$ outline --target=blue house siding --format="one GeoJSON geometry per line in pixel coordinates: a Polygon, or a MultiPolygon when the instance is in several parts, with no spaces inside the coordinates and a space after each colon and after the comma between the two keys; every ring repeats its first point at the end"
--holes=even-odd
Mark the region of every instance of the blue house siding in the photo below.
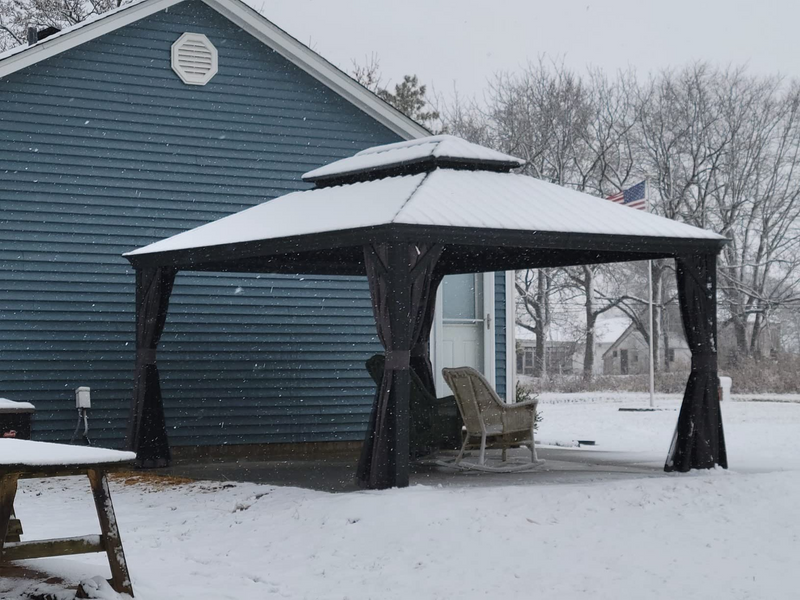
{"type": "Polygon", "coordinates": [[[507,333],[506,320],[506,308],[505,275],[504,271],[495,273],[495,316],[495,388],[501,398],[506,399],[506,378],[507,374],[506,355],[506,337],[507,333]]]}
{"type": "Polygon", "coordinates": [[[364,360],[379,350],[366,280],[362,278],[340,278],[272,276],[223,276],[231,282],[223,289],[229,303],[220,311],[220,300],[207,297],[209,276],[185,273],[178,276],[163,341],[164,355],[163,368],[165,397],[190,399],[191,411],[186,411],[186,400],[167,404],[167,419],[181,424],[171,437],[176,444],[352,440],[362,439],[375,387],[364,370],[364,360]],[[186,359],[206,361],[201,371],[186,359]],[[198,330],[204,331],[201,344],[196,343],[198,330]]]}
{"type": "MultiPolygon", "coordinates": [[[[187,2],[0,79],[0,395],[37,404],[36,438],[68,440],[74,426],[73,389],[81,384],[92,387],[91,438],[105,445],[119,445],[124,432],[131,389],[133,350],[133,273],[121,253],[304,186],[298,177],[305,171],[372,145],[398,141],[397,136],[200,2],[187,2]],[[185,31],[205,34],[219,50],[219,73],[205,86],[185,86],[170,68],[170,45],[185,31]]],[[[163,341],[160,361],[170,438],[175,445],[346,440],[361,440],[374,390],[362,364],[378,348],[366,284],[362,278],[220,275],[183,273],[178,276],[163,341]]]]}

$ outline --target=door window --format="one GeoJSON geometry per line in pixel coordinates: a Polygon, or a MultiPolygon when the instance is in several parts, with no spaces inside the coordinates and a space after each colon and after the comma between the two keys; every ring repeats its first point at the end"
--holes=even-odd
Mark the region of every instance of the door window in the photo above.
{"type": "Polygon", "coordinates": [[[445,277],[443,281],[443,320],[453,322],[474,322],[482,319],[483,307],[483,278],[481,274],[463,274],[445,277]]]}

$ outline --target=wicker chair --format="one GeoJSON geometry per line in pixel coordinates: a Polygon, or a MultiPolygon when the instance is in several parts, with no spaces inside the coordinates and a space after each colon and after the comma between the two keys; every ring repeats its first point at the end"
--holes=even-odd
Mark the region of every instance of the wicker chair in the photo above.
{"type": "Polygon", "coordinates": [[[457,467],[461,463],[465,450],[469,448],[480,448],[479,466],[484,467],[486,463],[486,448],[499,448],[503,450],[502,459],[505,464],[507,448],[522,444],[530,447],[532,465],[539,463],[536,453],[534,438],[534,431],[536,420],[537,399],[515,404],[509,404],[502,401],[483,376],[473,368],[467,367],[443,368],[444,379],[453,392],[466,429],[465,437],[459,454],[454,463],[457,467]]]}

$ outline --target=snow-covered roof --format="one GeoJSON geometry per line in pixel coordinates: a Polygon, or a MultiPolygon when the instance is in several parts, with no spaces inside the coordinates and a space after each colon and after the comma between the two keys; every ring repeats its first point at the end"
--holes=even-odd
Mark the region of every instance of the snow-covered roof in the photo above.
{"type": "Polygon", "coordinates": [[[134,453],[94,447],[78,446],[8,438],[0,438],[0,465],[57,466],[63,466],[119,463],[132,461],[137,457],[134,453]]]}
{"type": "Polygon", "coordinates": [[[394,224],[539,232],[555,232],[707,240],[725,240],[722,236],[712,232],[624,206],[520,174],[444,169],[437,169],[431,172],[373,180],[292,193],[130,252],[126,256],[276,239],[320,233],[394,224]]]}
{"type": "MultiPolygon", "coordinates": [[[[595,324],[594,333],[594,340],[596,344],[609,344],[617,340],[625,331],[631,323],[630,317],[600,317],[595,324]]],[[[580,335],[576,333],[573,327],[560,327],[554,324],[549,327],[548,332],[548,341],[555,342],[574,342],[580,335]]],[[[537,338],[534,333],[518,325],[515,328],[515,339],[523,341],[533,341],[537,338]]]]}
{"type": "MultiPolygon", "coordinates": [[[[548,328],[546,339],[548,343],[575,343],[578,336],[574,328],[567,326],[562,327],[557,324],[551,324],[548,328]]],[[[535,341],[536,335],[532,332],[524,327],[516,326],[515,331],[515,339],[522,341],[531,342],[535,341]]]]}
{"type": "MultiPolygon", "coordinates": [[[[412,139],[430,134],[426,129],[378,97],[345,73],[240,0],[201,0],[207,5],[270,48],[403,138],[412,139]]],[[[81,23],[67,28],[33,45],[21,45],[0,54],[0,79],[15,72],[178,4],[187,0],[134,0],[108,12],[91,17],[81,23]]]]}
{"type": "Polygon", "coordinates": [[[535,340],[535,334],[527,329],[516,325],[515,330],[515,340],[535,340]]]}
{"type": "Polygon", "coordinates": [[[402,167],[425,162],[461,163],[480,166],[484,168],[498,167],[507,170],[525,165],[524,160],[467,141],[451,135],[440,135],[368,148],[350,157],[329,164],[308,172],[302,176],[303,180],[311,182],[402,167]]]}
{"type": "MultiPolygon", "coordinates": [[[[629,317],[611,317],[598,319],[595,326],[595,344],[610,344],[617,340],[626,330],[631,323],[629,317]]],[[[580,335],[572,327],[566,328],[555,325],[551,325],[548,331],[548,341],[553,342],[575,342],[580,335]]],[[[515,326],[515,339],[523,341],[535,341],[535,334],[525,328],[520,326],[515,326]]]]}
{"type": "Polygon", "coordinates": [[[627,330],[631,323],[631,319],[625,315],[618,317],[611,317],[598,319],[595,328],[595,339],[597,343],[613,343],[627,330]]]}

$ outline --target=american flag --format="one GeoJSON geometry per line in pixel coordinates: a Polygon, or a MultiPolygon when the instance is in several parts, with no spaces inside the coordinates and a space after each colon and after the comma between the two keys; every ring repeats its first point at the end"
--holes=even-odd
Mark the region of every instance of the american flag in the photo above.
{"type": "Polygon", "coordinates": [[[647,190],[646,180],[635,185],[628,189],[608,197],[607,200],[629,207],[641,210],[646,210],[647,204],[646,194],[647,190]]]}

